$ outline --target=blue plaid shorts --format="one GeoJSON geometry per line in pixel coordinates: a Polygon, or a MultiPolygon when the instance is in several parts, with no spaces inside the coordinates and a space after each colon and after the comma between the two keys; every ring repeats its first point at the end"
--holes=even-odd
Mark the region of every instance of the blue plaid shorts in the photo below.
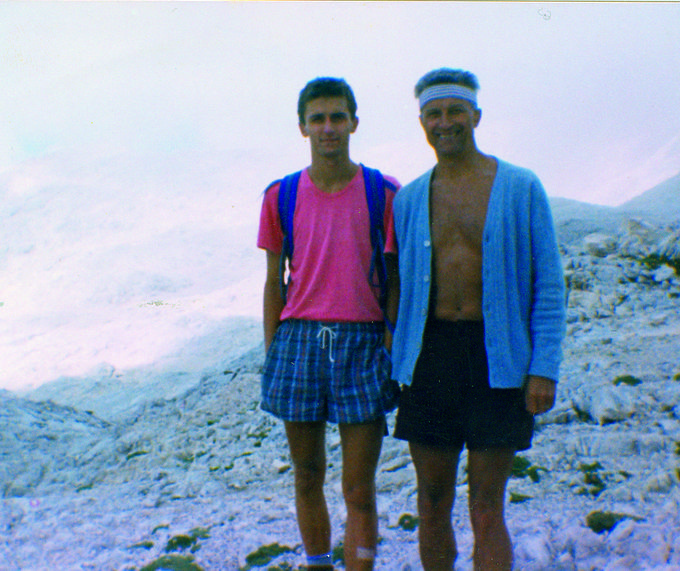
{"type": "Polygon", "coordinates": [[[398,382],[390,380],[391,360],[383,345],[384,323],[330,323],[289,319],[280,324],[266,357],[262,377],[262,395],[261,408],[285,421],[300,422],[326,421],[347,424],[368,422],[379,418],[396,408],[399,396],[398,382]]]}

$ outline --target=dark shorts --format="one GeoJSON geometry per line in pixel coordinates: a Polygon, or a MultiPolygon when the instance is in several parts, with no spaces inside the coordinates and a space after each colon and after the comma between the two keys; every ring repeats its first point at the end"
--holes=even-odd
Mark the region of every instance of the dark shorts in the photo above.
{"type": "Polygon", "coordinates": [[[384,323],[327,323],[291,319],[281,322],[267,354],[263,370],[261,408],[285,421],[302,422],[325,421],[350,424],[368,422],[381,418],[398,406],[399,385],[390,379],[391,360],[384,347],[384,323]]]}
{"type": "Polygon", "coordinates": [[[523,389],[493,389],[489,387],[487,358],[484,340],[484,323],[475,321],[459,322],[435,320],[430,317],[425,328],[422,351],[416,365],[412,386],[402,388],[394,437],[428,446],[462,449],[465,444],[470,451],[504,447],[523,451],[531,446],[534,424],[533,416],[526,411],[523,389]]]}

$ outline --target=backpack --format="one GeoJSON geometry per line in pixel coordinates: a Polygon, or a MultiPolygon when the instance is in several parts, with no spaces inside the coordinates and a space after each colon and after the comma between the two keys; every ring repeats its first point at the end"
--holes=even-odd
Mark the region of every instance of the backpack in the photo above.
{"type": "MultiPolygon", "coordinates": [[[[370,235],[372,247],[371,262],[368,277],[369,282],[373,287],[380,287],[379,302],[388,326],[393,328],[386,314],[387,282],[387,274],[383,252],[385,239],[384,230],[385,188],[396,193],[396,186],[384,178],[380,171],[362,165],[367,203],[370,221],[370,235]],[[376,284],[373,276],[377,276],[376,284]]],[[[283,178],[280,182],[278,201],[278,211],[283,233],[283,243],[281,259],[279,269],[279,278],[282,296],[285,304],[290,270],[290,261],[294,253],[293,232],[293,222],[298,185],[302,171],[298,171],[283,178]],[[286,264],[288,264],[288,279],[286,279],[286,264]]]]}

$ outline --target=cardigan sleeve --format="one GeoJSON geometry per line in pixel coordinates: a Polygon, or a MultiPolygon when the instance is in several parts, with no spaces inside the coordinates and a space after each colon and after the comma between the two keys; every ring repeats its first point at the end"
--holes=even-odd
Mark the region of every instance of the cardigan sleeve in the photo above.
{"type": "Polygon", "coordinates": [[[548,198],[539,180],[536,178],[531,187],[530,212],[532,258],[532,301],[529,326],[532,346],[532,353],[528,374],[547,377],[557,381],[559,366],[562,356],[561,344],[564,336],[566,319],[565,285],[560,254],[548,198]]]}

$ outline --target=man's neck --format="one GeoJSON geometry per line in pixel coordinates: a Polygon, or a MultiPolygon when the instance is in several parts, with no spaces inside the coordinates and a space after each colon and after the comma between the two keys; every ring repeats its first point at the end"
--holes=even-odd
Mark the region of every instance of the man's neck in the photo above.
{"type": "Polygon", "coordinates": [[[455,178],[467,177],[488,169],[490,157],[481,153],[476,147],[470,151],[454,155],[438,156],[438,161],[435,168],[437,177],[454,179],[455,178]]]}
{"type": "Polygon", "coordinates": [[[347,155],[340,158],[318,157],[313,157],[312,163],[308,170],[309,176],[317,187],[324,192],[336,192],[346,187],[356,174],[359,166],[351,161],[347,155]]]}

